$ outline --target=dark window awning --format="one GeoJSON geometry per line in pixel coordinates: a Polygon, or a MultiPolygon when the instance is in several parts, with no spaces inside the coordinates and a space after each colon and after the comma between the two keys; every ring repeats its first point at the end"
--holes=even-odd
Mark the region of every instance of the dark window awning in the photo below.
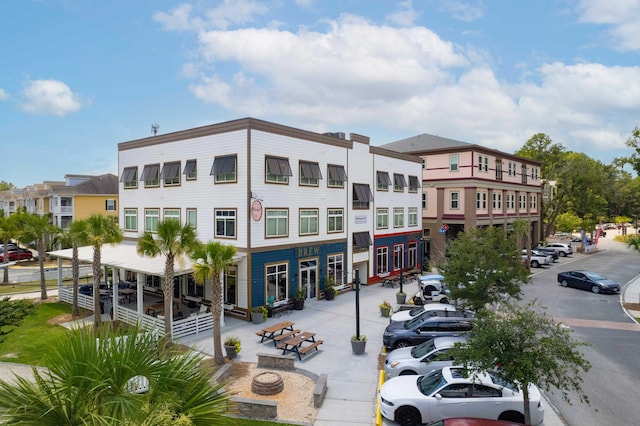
{"type": "Polygon", "coordinates": [[[353,246],[357,249],[368,249],[368,248],[372,243],[370,235],[368,231],[364,232],[357,232],[353,234],[353,246]]]}
{"type": "Polygon", "coordinates": [[[210,175],[225,175],[235,173],[236,167],[236,156],[234,155],[232,156],[216,157],[213,164],[210,175]]]}
{"type": "Polygon", "coordinates": [[[159,172],[159,166],[160,165],[157,164],[153,165],[146,165],[143,170],[143,172],[140,179],[142,181],[149,181],[158,180],[159,172]]]}
{"type": "Polygon", "coordinates": [[[197,161],[195,160],[187,160],[183,173],[184,174],[189,175],[193,174],[196,170],[197,161]]]}
{"type": "Polygon", "coordinates": [[[135,181],[137,176],[136,177],[137,171],[137,167],[125,167],[123,171],[120,181],[121,182],[128,182],[135,181]]]}
{"type": "Polygon", "coordinates": [[[300,160],[300,173],[302,178],[309,179],[322,179],[321,172],[318,163],[304,162],[300,160]]]}
{"type": "Polygon", "coordinates": [[[347,177],[344,168],[344,166],[338,165],[328,165],[328,171],[329,179],[336,181],[340,181],[343,182],[347,180],[347,177]]]}
{"type": "Polygon", "coordinates": [[[403,174],[394,174],[394,186],[401,187],[406,187],[407,185],[405,178],[403,174]]]}
{"type": "Polygon", "coordinates": [[[288,159],[279,158],[271,157],[266,157],[267,173],[269,174],[279,176],[292,176],[292,172],[289,163],[288,159]]]}
{"type": "Polygon", "coordinates": [[[354,184],[354,201],[363,202],[373,202],[373,197],[372,193],[368,184],[354,184]]]}
{"type": "Polygon", "coordinates": [[[420,186],[419,181],[417,176],[409,176],[409,189],[412,190],[416,190],[421,187],[420,186]]]}
{"type": "Polygon", "coordinates": [[[161,178],[164,179],[174,179],[179,177],[180,173],[180,162],[172,162],[168,163],[164,163],[161,173],[161,178]]]}
{"type": "Polygon", "coordinates": [[[377,171],[377,185],[380,186],[387,186],[391,185],[391,181],[388,173],[387,172],[377,171]]]}

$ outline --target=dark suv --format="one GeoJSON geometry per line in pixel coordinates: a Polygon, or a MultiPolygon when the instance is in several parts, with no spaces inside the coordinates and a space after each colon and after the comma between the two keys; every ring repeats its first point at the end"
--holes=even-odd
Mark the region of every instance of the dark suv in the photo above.
{"type": "Polygon", "coordinates": [[[402,347],[417,345],[435,337],[450,336],[459,336],[471,330],[473,321],[473,318],[458,316],[425,316],[421,317],[417,317],[408,321],[391,323],[387,326],[383,335],[383,343],[386,349],[390,350],[402,347]]]}

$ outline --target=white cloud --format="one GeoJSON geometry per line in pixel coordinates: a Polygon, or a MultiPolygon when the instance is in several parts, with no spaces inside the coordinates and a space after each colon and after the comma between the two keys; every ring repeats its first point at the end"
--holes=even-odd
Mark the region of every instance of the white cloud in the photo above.
{"type": "Polygon", "coordinates": [[[188,4],[180,4],[168,13],[162,12],[156,12],[153,17],[153,19],[162,24],[167,31],[190,31],[201,27],[202,20],[195,18],[191,18],[192,6],[188,4]]]}
{"type": "Polygon", "coordinates": [[[580,22],[600,25],[605,25],[609,28],[608,32],[611,38],[609,43],[613,49],[625,51],[634,50],[640,50],[640,33],[638,30],[640,27],[640,3],[636,0],[611,0],[607,1],[597,0],[580,0],[577,9],[580,14],[579,19],[580,22]]]}
{"type": "Polygon", "coordinates": [[[436,7],[441,11],[446,12],[456,19],[468,22],[474,21],[484,16],[484,7],[481,2],[475,2],[478,4],[473,5],[467,2],[452,0],[434,0],[436,7]]]}
{"type": "Polygon", "coordinates": [[[189,4],[182,4],[176,7],[168,13],[162,12],[156,12],[153,17],[158,22],[162,24],[167,31],[202,31],[208,29],[226,29],[233,25],[240,25],[253,22],[256,16],[267,14],[269,11],[267,7],[260,3],[249,0],[225,0],[214,8],[207,9],[203,13],[205,17],[201,18],[196,16],[192,16],[193,11],[193,6],[189,4]]]}
{"type": "Polygon", "coordinates": [[[398,4],[398,10],[386,16],[386,20],[391,23],[399,26],[404,27],[412,26],[415,22],[418,17],[418,13],[414,9],[411,0],[406,0],[398,4]]]}
{"type": "Polygon", "coordinates": [[[9,95],[4,89],[0,88],[0,101],[1,101],[5,100],[9,98],[9,95]]]}
{"type": "Polygon", "coordinates": [[[55,80],[31,80],[26,83],[22,93],[24,101],[20,107],[26,112],[35,114],[63,116],[69,113],[77,111],[83,106],[78,95],[73,93],[69,87],[63,82],[55,80]]]}

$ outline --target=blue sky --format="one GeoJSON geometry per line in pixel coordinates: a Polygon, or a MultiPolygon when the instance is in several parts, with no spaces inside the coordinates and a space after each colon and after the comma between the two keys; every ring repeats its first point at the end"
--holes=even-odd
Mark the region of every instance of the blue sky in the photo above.
{"type": "Polygon", "coordinates": [[[612,158],[632,153],[623,144],[640,121],[640,3],[636,0],[401,0],[236,0],[180,2],[165,0],[3,0],[0,6],[0,157],[4,161],[0,178],[21,187],[47,180],[63,180],[65,174],[117,173],[117,143],[150,136],[152,123],[159,123],[159,134],[250,116],[308,130],[351,132],[369,136],[374,146],[428,132],[513,153],[537,132],[547,133],[553,141],[609,164],[612,158]]]}

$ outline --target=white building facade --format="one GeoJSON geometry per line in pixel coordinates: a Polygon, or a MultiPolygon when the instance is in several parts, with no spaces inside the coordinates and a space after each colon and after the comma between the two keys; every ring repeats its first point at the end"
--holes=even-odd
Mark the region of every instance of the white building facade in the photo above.
{"type": "MultiPolygon", "coordinates": [[[[290,300],[302,288],[307,299],[323,298],[326,278],[330,277],[339,285],[350,285],[357,274],[362,284],[377,282],[380,275],[395,274],[420,266],[421,196],[422,167],[420,158],[370,146],[368,137],[355,134],[320,134],[251,118],[246,118],[183,131],[120,143],[118,147],[119,201],[119,220],[126,240],[136,240],[145,231],[154,231],[158,221],[171,218],[193,225],[201,242],[216,240],[236,246],[238,253],[237,262],[224,275],[224,302],[228,314],[248,319],[250,307],[290,300]]],[[[176,277],[174,298],[209,299],[208,290],[196,285],[188,273],[176,277]]],[[[125,279],[144,283],[145,290],[157,291],[162,277],[131,272],[125,279]]]]}

